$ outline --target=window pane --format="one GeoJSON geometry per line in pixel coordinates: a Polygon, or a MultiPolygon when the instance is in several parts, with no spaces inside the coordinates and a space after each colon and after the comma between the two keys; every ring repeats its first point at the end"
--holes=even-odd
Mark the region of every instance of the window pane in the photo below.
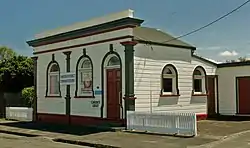
{"type": "Polygon", "coordinates": [[[170,68],[165,68],[164,70],[164,74],[172,74],[172,70],[171,72],[170,68]]]}
{"type": "Polygon", "coordinates": [[[202,92],[202,79],[194,79],[194,91],[197,92],[202,92]]]}
{"type": "Polygon", "coordinates": [[[91,63],[89,59],[87,59],[83,61],[81,68],[91,68],[91,63]]]}
{"type": "Polygon", "coordinates": [[[80,93],[83,95],[90,95],[92,92],[92,74],[89,70],[89,72],[87,71],[83,71],[85,72],[81,72],[81,78],[80,83],[81,81],[80,86],[80,93]]]}
{"type": "Polygon", "coordinates": [[[108,66],[120,65],[120,61],[118,57],[115,56],[111,58],[108,63],[108,66]]]}
{"type": "Polygon", "coordinates": [[[163,81],[163,92],[172,92],[173,91],[172,88],[172,84],[173,86],[172,82],[172,78],[164,78],[163,81]]]}
{"type": "Polygon", "coordinates": [[[202,75],[200,71],[201,70],[195,70],[194,73],[194,75],[202,75]]]}
{"type": "Polygon", "coordinates": [[[50,69],[50,72],[58,72],[59,70],[59,66],[57,64],[53,64],[50,69]]]}
{"type": "Polygon", "coordinates": [[[57,75],[51,75],[50,78],[50,94],[59,94],[59,76],[57,75]]]}

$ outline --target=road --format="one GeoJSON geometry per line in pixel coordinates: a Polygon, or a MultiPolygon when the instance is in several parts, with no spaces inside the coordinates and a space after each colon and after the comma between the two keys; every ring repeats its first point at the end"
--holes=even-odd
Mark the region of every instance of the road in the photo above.
{"type": "Polygon", "coordinates": [[[75,145],[71,145],[67,144],[59,143],[54,142],[49,139],[40,137],[31,137],[33,138],[17,136],[13,135],[5,134],[0,133],[0,142],[1,148],[20,148],[18,147],[27,148],[90,148],[88,147],[79,146],[75,145]]]}
{"type": "MultiPolygon", "coordinates": [[[[242,131],[244,132],[237,133],[230,136],[224,139],[210,143],[203,145],[194,147],[192,148],[245,148],[250,148],[250,131],[242,131]]],[[[192,147],[188,147],[191,148],[192,147]]]]}

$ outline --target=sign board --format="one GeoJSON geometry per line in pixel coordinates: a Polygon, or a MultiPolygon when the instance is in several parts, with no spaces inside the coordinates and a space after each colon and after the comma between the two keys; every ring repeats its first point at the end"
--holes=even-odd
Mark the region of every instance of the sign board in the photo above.
{"type": "Polygon", "coordinates": [[[71,85],[75,84],[75,72],[69,72],[67,73],[61,73],[60,76],[60,85],[71,85]]]}
{"type": "Polygon", "coordinates": [[[97,95],[101,95],[102,94],[102,90],[94,90],[94,94],[97,95]]]}

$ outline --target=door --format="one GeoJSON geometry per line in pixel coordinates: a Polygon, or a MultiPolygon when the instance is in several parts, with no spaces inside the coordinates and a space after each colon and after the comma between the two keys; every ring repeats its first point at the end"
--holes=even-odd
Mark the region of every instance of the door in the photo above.
{"type": "Polygon", "coordinates": [[[215,84],[216,76],[209,76],[207,77],[208,91],[207,106],[208,117],[209,116],[211,116],[216,114],[215,100],[216,96],[215,84]]]}
{"type": "Polygon", "coordinates": [[[250,114],[250,94],[249,90],[250,86],[250,77],[246,77],[242,78],[237,78],[238,86],[238,113],[241,114],[250,114]]]}
{"type": "Polygon", "coordinates": [[[115,119],[116,120],[120,119],[120,96],[121,98],[120,93],[121,95],[120,90],[120,69],[108,69],[107,72],[107,118],[111,119],[115,119]]]}

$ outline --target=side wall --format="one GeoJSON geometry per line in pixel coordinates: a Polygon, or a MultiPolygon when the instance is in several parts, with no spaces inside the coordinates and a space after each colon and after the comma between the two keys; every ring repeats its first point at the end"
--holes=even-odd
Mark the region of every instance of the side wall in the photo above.
{"type": "Polygon", "coordinates": [[[135,53],[135,94],[137,98],[136,101],[136,111],[143,111],[162,112],[169,111],[190,112],[194,112],[199,114],[203,114],[207,112],[207,108],[206,104],[207,96],[198,96],[192,97],[192,83],[193,73],[194,69],[198,66],[202,66],[206,71],[206,75],[214,75],[215,73],[216,67],[212,65],[204,63],[204,62],[191,56],[191,50],[187,49],[183,49],[170,47],[156,46],[148,46],[140,44],[136,46],[135,53]],[[176,97],[160,97],[161,83],[161,76],[162,70],[166,64],[171,64],[175,66],[177,70],[178,74],[178,85],[180,96],[176,97]]]}
{"type": "Polygon", "coordinates": [[[223,115],[234,115],[237,113],[236,108],[237,103],[236,90],[236,77],[240,77],[249,76],[250,74],[250,66],[239,66],[235,67],[228,67],[218,68],[217,70],[218,80],[219,98],[219,113],[223,115]]]}
{"type": "MultiPolygon", "coordinates": [[[[98,42],[98,44],[83,46],[72,48],[65,50],[61,50],[39,54],[38,53],[37,79],[38,113],[51,114],[58,114],[65,115],[66,101],[65,102],[66,88],[65,84],[60,86],[62,98],[45,98],[46,86],[46,70],[49,63],[52,59],[52,54],[56,55],[55,56],[55,60],[59,63],[60,69],[60,73],[66,73],[66,57],[62,52],[68,51],[72,51],[71,55],[70,64],[71,62],[70,68],[71,72],[76,72],[76,65],[78,60],[83,54],[83,48],[86,48],[86,53],[91,59],[93,63],[93,85],[94,91],[99,85],[99,89],[104,90],[104,119],[106,116],[106,94],[105,88],[101,88],[102,84],[101,75],[101,67],[102,61],[104,57],[109,51],[109,45],[113,43],[114,51],[118,53],[121,59],[122,65],[122,93],[124,96],[124,79],[125,75],[124,60],[124,46],[121,45],[120,42],[130,40],[128,39],[121,39],[112,41],[104,42],[100,42],[103,40],[107,40],[118,37],[132,34],[132,29],[128,28],[129,29],[124,29],[92,36],[87,37],[53,44],[42,46],[35,49],[35,51],[46,51],[53,50],[57,48],[61,48],[93,42],[98,42]]],[[[97,107],[92,107],[91,101],[101,101],[102,95],[95,95],[95,98],[74,98],[75,94],[75,85],[71,85],[71,115],[80,116],[101,117],[101,104],[97,107]]]]}

